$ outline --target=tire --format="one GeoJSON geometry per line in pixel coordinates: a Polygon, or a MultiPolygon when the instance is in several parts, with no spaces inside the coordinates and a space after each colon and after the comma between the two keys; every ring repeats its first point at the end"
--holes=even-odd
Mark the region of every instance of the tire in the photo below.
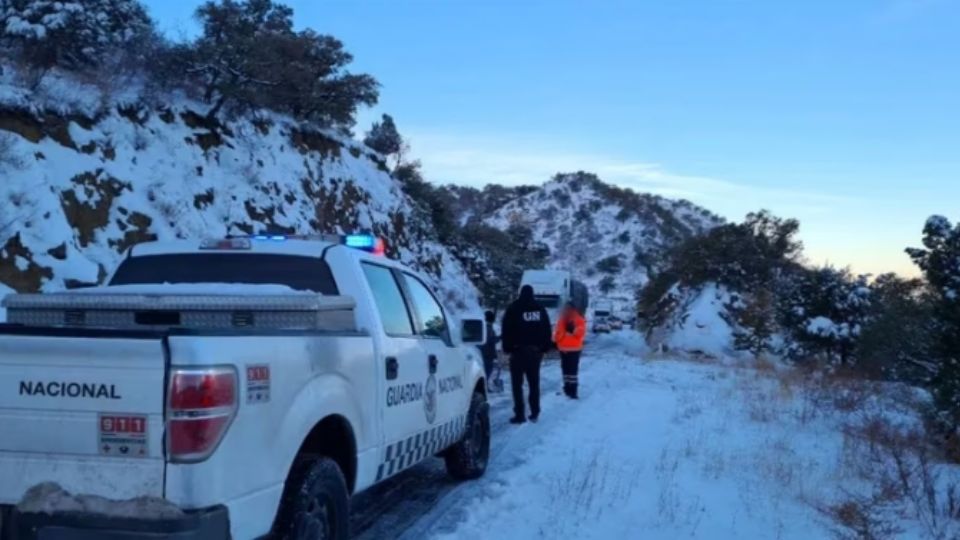
{"type": "Polygon", "coordinates": [[[490,437],[489,407],[485,397],[482,393],[477,392],[472,395],[470,408],[468,412],[467,426],[465,435],[458,443],[446,451],[444,455],[447,471],[450,476],[459,480],[467,480],[479,478],[484,475],[489,461],[490,437]]]}
{"type": "Polygon", "coordinates": [[[319,457],[298,460],[287,481],[276,525],[274,538],[281,540],[348,540],[350,536],[349,525],[349,495],[346,481],[340,468],[331,458],[319,457]]]}

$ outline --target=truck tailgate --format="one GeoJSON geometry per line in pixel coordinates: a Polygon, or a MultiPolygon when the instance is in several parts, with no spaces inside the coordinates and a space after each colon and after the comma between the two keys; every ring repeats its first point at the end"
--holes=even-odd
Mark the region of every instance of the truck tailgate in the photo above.
{"type": "Polygon", "coordinates": [[[162,496],[164,483],[163,424],[166,359],[164,336],[154,333],[123,333],[85,330],[16,328],[0,326],[0,503],[16,503],[30,487],[42,482],[56,482],[70,492],[121,499],[144,495],[162,496]]]}

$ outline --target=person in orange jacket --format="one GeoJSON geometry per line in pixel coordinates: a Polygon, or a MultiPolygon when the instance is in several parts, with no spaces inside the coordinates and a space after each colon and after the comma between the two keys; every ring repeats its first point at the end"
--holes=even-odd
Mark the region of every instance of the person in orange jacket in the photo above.
{"type": "Polygon", "coordinates": [[[556,326],[554,334],[554,341],[560,353],[564,385],[563,393],[572,399],[578,399],[578,377],[579,363],[586,331],[586,322],[584,318],[572,303],[567,303],[564,307],[556,326]]]}

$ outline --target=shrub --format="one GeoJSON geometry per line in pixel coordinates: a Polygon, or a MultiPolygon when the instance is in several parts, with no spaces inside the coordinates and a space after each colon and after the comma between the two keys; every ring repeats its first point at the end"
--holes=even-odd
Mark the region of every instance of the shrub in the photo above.
{"type": "Polygon", "coordinates": [[[623,264],[620,255],[612,255],[600,260],[596,264],[596,269],[601,272],[608,274],[618,274],[623,268],[623,264]]]}
{"type": "Polygon", "coordinates": [[[933,293],[925,282],[919,279],[905,279],[892,274],[885,274],[876,278],[871,285],[871,300],[870,317],[864,325],[858,345],[859,367],[861,372],[871,377],[905,381],[915,384],[927,384],[936,371],[935,351],[937,323],[934,314],[935,301],[933,293]]]}
{"type": "Polygon", "coordinates": [[[344,68],[353,60],[340,41],[333,37],[319,34],[312,30],[293,31],[292,8],[266,0],[222,0],[218,2],[209,1],[197,9],[197,16],[203,27],[203,33],[198,39],[174,50],[175,63],[183,64],[188,75],[202,88],[204,98],[213,105],[208,114],[214,117],[225,105],[240,108],[267,108],[330,126],[351,126],[357,106],[361,104],[374,105],[378,99],[377,83],[371,76],[346,73],[344,68]]]}
{"type": "Polygon", "coordinates": [[[944,216],[930,216],[923,229],[923,248],[911,248],[906,251],[922,271],[933,291],[932,309],[936,322],[933,355],[938,363],[937,370],[933,383],[936,405],[953,436],[960,432],[960,223],[953,225],[944,216]]]}
{"type": "Polygon", "coordinates": [[[153,34],[153,24],[142,5],[137,0],[84,0],[64,1],[42,0],[6,0],[0,4],[0,44],[12,51],[29,66],[42,70],[58,67],[70,70],[78,70],[100,65],[110,54],[121,50],[135,42],[153,34]]]}

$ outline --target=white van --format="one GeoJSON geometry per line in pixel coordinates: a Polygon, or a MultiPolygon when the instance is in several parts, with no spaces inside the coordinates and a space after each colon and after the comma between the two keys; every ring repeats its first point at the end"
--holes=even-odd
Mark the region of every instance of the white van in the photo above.
{"type": "Polygon", "coordinates": [[[530,285],[533,289],[537,302],[547,310],[551,322],[556,322],[561,309],[567,302],[573,302],[579,311],[585,314],[588,306],[588,291],[584,284],[572,278],[569,271],[561,270],[542,270],[525,270],[521,280],[521,286],[530,285]]]}

